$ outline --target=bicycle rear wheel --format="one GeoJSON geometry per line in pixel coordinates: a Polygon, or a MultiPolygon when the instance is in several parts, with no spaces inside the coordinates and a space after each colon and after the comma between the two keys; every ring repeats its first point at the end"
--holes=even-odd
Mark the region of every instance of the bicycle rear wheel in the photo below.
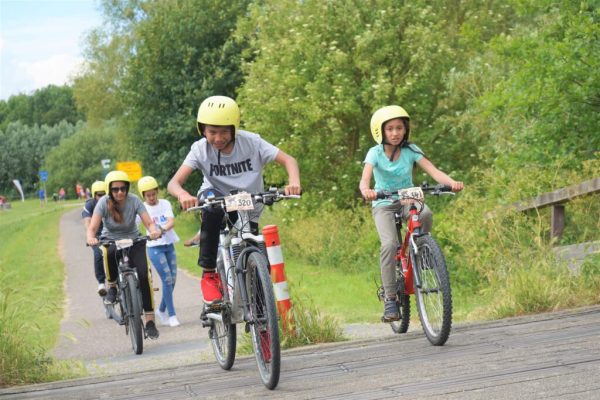
{"type": "Polygon", "coordinates": [[[262,381],[268,389],[273,389],[277,386],[280,375],[280,348],[278,320],[271,278],[268,271],[267,260],[258,250],[247,255],[246,266],[246,288],[249,304],[251,320],[249,324],[255,356],[262,381]]]}
{"type": "MultiPolygon", "coordinates": [[[[209,336],[215,357],[222,369],[229,370],[234,364],[236,352],[236,325],[229,323],[230,317],[225,308],[221,313],[221,320],[211,318],[211,326],[209,329],[209,336]]],[[[217,268],[223,285],[227,285],[227,281],[224,266],[220,259],[217,263],[217,268]]],[[[224,304],[230,304],[228,291],[226,286],[223,291],[223,300],[224,304]]]]}
{"type": "Polygon", "coordinates": [[[134,353],[138,355],[143,353],[143,332],[141,314],[142,316],[142,308],[141,299],[138,286],[138,282],[134,275],[127,273],[126,278],[125,297],[127,310],[128,328],[129,326],[128,332],[134,353]]]}
{"type": "Polygon", "coordinates": [[[394,332],[399,334],[407,332],[409,326],[410,320],[410,296],[399,292],[397,294],[397,302],[399,307],[400,313],[400,320],[390,322],[391,327],[394,332]]]}
{"type": "Polygon", "coordinates": [[[452,317],[452,303],[450,283],[446,264],[441,249],[435,240],[429,235],[419,236],[415,241],[418,249],[418,254],[413,255],[414,264],[413,269],[414,273],[420,275],[416,282],[421,281],[421,287],[415,287],[416,301],[420,319],[424,331],[429,341],[434,345],[443,345],[448,339],[451,327],[452,317]]]}

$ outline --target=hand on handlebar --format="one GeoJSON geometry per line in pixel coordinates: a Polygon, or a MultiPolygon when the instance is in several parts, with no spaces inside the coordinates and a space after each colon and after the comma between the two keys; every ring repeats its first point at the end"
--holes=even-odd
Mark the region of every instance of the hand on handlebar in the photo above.
{"type": "Polygon", "coordinates": [[[365,189],[361,191],[361,193],[363,197],[366,201],[372,201],[377,199],[377,193],[375,190],[371,189],[365,189]]]}
{"type": "Polygon", "coordinates": [[[150,231],[149,235],[150,240],[154,240],[159,239],[162,235],[162,234],[161,230],[153,229],[155,230],[150,231]]]}
{"type": "Polygon", "coordinates": [[[178,196],[178,200],[183,210],[186,210],[191,207],[195,207],[198,203],[198,199],[194,196],[192,196],[188,193],[186,192],[178,196]]]}
{"type": "Polygon", "coordinates": [[[301,191],[302,193],[301,187],[299,183],[297,184],[292,183],[286,186],[285,185],[284,191],[285,195],[301,195],[301,191]]]}
{"type": "Polygon", "coordinates": [[[450,186],[451,186],[453,192],[458,192],[462,190],[463,190],[464,186],[463,182],[459,181],[453,181],[450,186]]]}
{"type": "Polygon", "coordinates": [[[91,238],[87,238],[86,241],[87,245],[90,246],[97,246],[99,244],[99,240],[95,237],[91,238]]]}

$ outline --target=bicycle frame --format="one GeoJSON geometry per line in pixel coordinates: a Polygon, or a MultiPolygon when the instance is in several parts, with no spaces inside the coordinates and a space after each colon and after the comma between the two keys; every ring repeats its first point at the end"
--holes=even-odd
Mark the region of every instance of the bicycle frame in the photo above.
{"type": "Polygon", "coordinates": [[[397,213],[395,215],[399,238],[401,243],[396,256],[396,260],[400,261],[405,284],[404,290],[405,294],[413,295],[415,294],[414,287],[420,287],[421,285],[418,275],[413,273],[413,266],[414,262],[412,254],[408,251],[412,247],[415,255],[418,251],[417,247],[414,241],[413,235],[420,235],[421,223],[417,207],[412,203],[409,210],[409,215],[406,233],[402,241],[402,235],[401,228],[402,226],[401,215],[397,213]]]}
{"type": "MultiPolygon", "coordinates": [[[[250,221],[248,212],[237,210],[238,218],[234,225],[230,228],[227,223],[220,233],[219,244],[220,255],[223,262],[226,276],[226,283],[229,301],[231,305],[231,319],[230,323],[236,324],[251,321],[250,311],[246,294],[245,281],[245,259],[250,252],[257,251],[261,251],[260,244],[265,242],[262,235],[255,235],[250,232],[244,231],[244,227],[248,225],[250,221]]],[[[207,312],[206,316],[210,319],[218,319],[222,318],[220,311],[219,313],[207,312]]],[[[227,219],[226,213],[223,220],[227,219]]]]}

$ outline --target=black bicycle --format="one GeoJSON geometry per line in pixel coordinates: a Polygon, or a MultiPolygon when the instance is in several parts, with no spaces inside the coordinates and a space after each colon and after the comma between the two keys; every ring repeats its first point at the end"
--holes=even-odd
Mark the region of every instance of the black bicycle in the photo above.
{"type": "Polygon", "coordinates": [[[139,242],[144,242],[150,239],[148,236],[142,236],[134,239],[123,239],[117,240],[99,239],[99,245],[106,246],[116,246],[116,254],[118,266],[117,289],[117,295],[115,304],[107,304],[107,312],[113,320],[120,325],[124,325],[126,335],[129,335],[134,353],[138,355],[143,353],[143,341],[146,336],[145,329],[142,319],[143,313],[143,307],[140,284],[135,266],[130,265],[129,252],[133,245],[139,242]]]}

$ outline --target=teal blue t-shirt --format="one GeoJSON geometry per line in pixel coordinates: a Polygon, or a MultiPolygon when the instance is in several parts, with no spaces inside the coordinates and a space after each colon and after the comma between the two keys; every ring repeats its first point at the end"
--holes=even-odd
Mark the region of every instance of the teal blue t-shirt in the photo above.
{"type": "MultiPolygon", "coordinates": [[[[375,181],[375,185],[374,190],[378,191],[382,190],[389,191],[394,191],[405,188],[413,187],[412,177],[413,165],[423,158],[422,151],[415,145],[411,143],[410,147],[402,147],[399,158],[391,163],[385,154],[382,145],[376,145],[369,150],[365,158],[364,163],[373,165],[373,173],[375,181]]],[[[376,200],[371,203],[373,207],[380,205],[390,204],[391,202],[387,200],[376,200]]]]}

